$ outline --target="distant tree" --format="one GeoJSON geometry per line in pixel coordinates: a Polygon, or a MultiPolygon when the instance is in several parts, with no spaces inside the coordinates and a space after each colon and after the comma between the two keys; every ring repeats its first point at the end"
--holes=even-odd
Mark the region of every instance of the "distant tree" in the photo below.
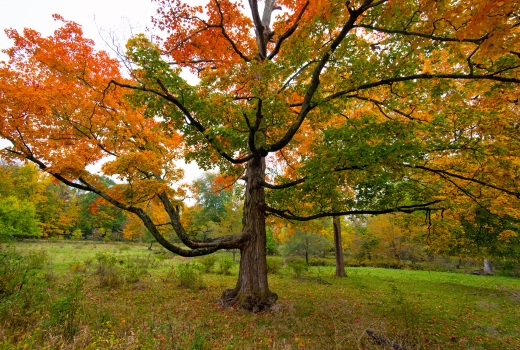
{"type": "Polygon", "coordinates": [[[11,196],[4,198],[0,198],[0,235],[5,237],[20,236],[41,236],[42,232],[38,225],[38,221],[36,217],[36,212],[33,204],[26,201],[21,201],[17,198],[13,196],[11,196]]]}
{"type": "Polygon", "coordinates": [[[226,204],[230,202],[232,198],[232,188],[223,188],[216,183],[217,174],[210,172],[206,172],[194,182],[195,196],[197,203],[202,209],[197,213],[198,221],[211,221],[217,223],[221,222],[222,218],[226,212],[226,204]]]}
{"type": "Polygon", "coordinates": [[[359,223],[354,227],[355,237],[352,242],[351,252],[358,260],[362,261],[371,260],[376,254],[378,246],[379,246],[380,240],[373,232],[371,232],[365,223],[359,223]]]}
{"type": "Polygon", "coordinates": [[[317,233],[304,229],[306,228],[297,227],[294,234],[289,236],[289,240],[285,243],[283,248],[286,255],[296,255],[305,257],[306,264],[309,265],[309,257],[312,255],[316,255],[323,256],[325,252],[328,252],[333,246],[332,242],[327,238],[317,233]]]}
{"type": "MultiPolygon", "coordinates": [[[[87,192],[81,192],[78,196],[79,213],[78,224],[78,228],[82,231],[84,236],[88,236],[95,232],[103,231],[103,234],[110,234],[119,232],[122,234],[126,218],[124,212],[120,209],[114,206],[108,202],[100,198],[96,194],[87,192]]],[[[107,177],[101,177],[100,181],[104,186],[111,187],[115,185],[115,182],[111,179],[107,177]]]]}
{"type": "Polygon", "coordinates": [[[417,234],[418,230],[422,231],[426,228],[425,223],[425,216],[417,217],[421,226],[415,227],[413,226],[418,223],[407,219],[411,219],[405,215],[395,214],[372,216],[367,219],[366,226],[371,235],[377,237],[378,244],[373,251],[382,259],[399,264],[401,264],[405,261],[410,261],[414,262],[422,259],[421,252],[425,245],[419,238],[417,234]]]}
{"type": "Polygon", "coordinates": [[[341,216],[334,216],[332,221],[333,225],[334,244],[335,258],[335,264],[336,268],[335,271],[335,276],[340,277],[346,277],[344,256],[343,243],[342,239],[341,222],[341,216]]]}
{"type": "Polygon", "coordinates": [[[271,228],[267,226],[266,231],[266,250],[268,255],[274,255],[278,254],[279,250],[279,243],[275,240],[273,232],[271,228]]]}
{"type": "Polygon", "coordinates": [[[11,196],[16,197],[20,203],[25,203],[29,204],[34,208],[35,218],[39,226],[44,237],[49,237],[57,235],[70,235],[77,226],[78,222],[78,217],[80,209],[77,203],[77,191],[61,183],[56,181],[51,176],[41,173],[32,163],[18,164],[5,164],[0,167],[0,171],[3,175],[0,181],[0,198],[5,198],[11,196]]]}

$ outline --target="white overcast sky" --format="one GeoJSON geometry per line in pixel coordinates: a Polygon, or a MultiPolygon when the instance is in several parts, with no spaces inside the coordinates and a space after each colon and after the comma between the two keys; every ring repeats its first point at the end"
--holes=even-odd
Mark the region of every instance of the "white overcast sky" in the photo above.
{"type": "MultiPolygon", "coordinates": [[[[98,49],[110,50],[102,41],[109,40],[113,37],[119,38],[119,44],[123,46],[128,38],[133,34],[146,32],[146,28],[152,28],[151,17],[155,14],[156,4],[148,0],[0,0],[0,49],[5,49],[12,46],[12,42],[5,34],[4,29],[12,28],[22,32],[24,28],[30,28],[39,32],[44,36],[52,35],[53,31],[59,27],[60,23],[53,20],[52,14],[59,14],[66,19],[82,25],[84,37],[92,39],[96,42],[98,49]]],[[[193,177],[201,174],[197,167],[185,167],[187,177],[193,177]]],[[[188,0],[190,4],[203,4],[208,0],[188,0]]],[[[8,56],[0,53],[0,61],[6,60],[8,56]]],[[[6,147],[5,140],[0,140],[0,148],[6,147]]]]}
{"type": "Polygon", "coordinates": [[[151,27],[151,16],[155,14],[156,4],[148,0],[0,0],[0,26],[2,30],[0,37],[0,48],[4,49],[12,46],[12,42],[8,39],[3,30],[7,28],[14,28],[20,32],[25,28],[32,28],[46,36],[51,35],[60,24],[52,19],[52,14],[61,14],[65,19],[73,21],[82,25],[85,37],[93,39],[102,49],[102,38],[108,39],[111,33],[115,33],[124,43],[124,39],[129,37],[133,33],[143,33],[147,27],[151,27]]]}

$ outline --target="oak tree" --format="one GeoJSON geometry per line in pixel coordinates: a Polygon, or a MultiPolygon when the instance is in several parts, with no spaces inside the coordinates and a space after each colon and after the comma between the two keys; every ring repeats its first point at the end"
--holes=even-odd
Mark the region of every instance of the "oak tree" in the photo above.
{"type": "Polygon", "coordinates": [[[95,51],[92,41],[83,38],[78,24],[65,21],[52,37],[43,38],[35,31],[7,31],[16,44],[7,51],[11,59],[0,67],[0,134],[14,144],[3,151],[4,156],[29,160],[70,186],[95,193],[116,207],[136,214],[159,243],[171,251],[184,256],[205,255],[221,249],[237,248],[242,252],[237,286],[223,293],[223,300],[254,311],[270,307],[278,298],[268,287],[266,261],[266,217],[270,215],[291,220],[309,220],[331,216],[443,210],[453,202],[467,199],[481,203],[489,197],[490,210],[517,213],[519,192],[518,87],[520,82],[519,1],[473,0],[458,2],[439,0],[273,0],[257,1],[209,0],[206,6],[192,6],[179,0],[157,0],[158,10],[153,22],[159,32],[151,40],[140,34],[128,41],[125,63],[130,70],[130,79],[119,73],[119,64],[105,53],[95,51]],[[183,176],[174,163],[179,157],[195,161],[204,169],[217,168],[231,180],[245,181],[242,233],[200,240],[188,236],[180,220],[182,188],[170,186],[183,176]],[[102,168],[103,174],[120,177],[122,184],[106,189],[96,175],[88,172],[86,166],[110,156],[102,168]],[[163,207],[169,222],[154,222],[143,208],[150,200],[163,207]],[[160,233],[158,227],[170,225],[184,245],[171,244],[160,233]],[[192,86],[180,77],[181,68],[198,74],[200,81],[192,86]]]}

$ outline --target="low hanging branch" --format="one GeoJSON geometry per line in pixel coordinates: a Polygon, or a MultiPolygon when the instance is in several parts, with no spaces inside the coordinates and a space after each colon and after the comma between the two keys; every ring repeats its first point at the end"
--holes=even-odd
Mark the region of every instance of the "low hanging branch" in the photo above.
{"type": "Polygon", "coordinates": [[[440,200],[436,200],[426,203],[414,205],[400,206],[397,207],[379,210],[352,210],[337,212],[329,212],[306,216],[300,216],[294,214],[288,210],[281,210],[270,207],[266,205],[264,207],[264,211],[285,219],[299,221],[309,221],[326,217],[353,215],[376,215],[400,212],[405,213],[412,213],[418,211],[427,211],[442,210],[445,208],[433,207],[430,206],[443,202],[440,200]]]}

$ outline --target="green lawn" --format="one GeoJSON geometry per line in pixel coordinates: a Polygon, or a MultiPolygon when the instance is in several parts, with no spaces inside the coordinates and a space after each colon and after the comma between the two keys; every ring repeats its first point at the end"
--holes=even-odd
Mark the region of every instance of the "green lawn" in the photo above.
{"type": "MultiPolygon", "coordinates": [[[[520,349],[520,279],[436,272],[363,268],[347,268],[348,278],[333,278],[334,267],[312,267],[304,279],[296,279],[288,267],[282,268],[278,274],[270,276],[270,287],[280,298],[276,310],[254,314],[221,307],[218,299],[223,289],[233,287],[236,281],[237,265],[233,266],[229,276],[214,272],[202,274],[202,287],[191,289],[180,286],[179,273],[181,265],[191,260],[168,254],[157,254],[161,249],[147,250],[145,245],[59,241],[36,243],[15,243],[14,248],[25,257],[21,260],[3,260],[0,275],[5,291],[16,267],[26,277],[20,291],[19,285],[10,286],[11,294],[0,299],[0,349],[62,348],[67,349],[356,349],[381,349],[364,332],[368,329],[411,349],[520,349]],[[321,284],[315,275],[333,284],[321,284]]],[[[4,246],[1,252],[13,255],[13,246],[4,246]]],[[[231,253],[216,254],[218,259],[231,258],[231,253]]]]}

